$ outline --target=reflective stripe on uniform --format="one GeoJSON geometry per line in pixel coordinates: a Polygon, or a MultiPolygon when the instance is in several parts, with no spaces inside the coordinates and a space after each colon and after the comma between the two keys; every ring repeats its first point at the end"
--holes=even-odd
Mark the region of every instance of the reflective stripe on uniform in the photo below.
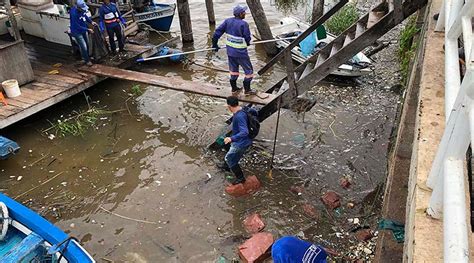
{"type": "Polygon", "coordinates": [[[118,13],[117,12],[113,13],[114,12],[110,12],[105,14],[104,15],[104,22],[106,23],[110,23],[119,22],[118,15],[118,13]]]}
{"type": "Polygon", "coordinates": [[[238,72],[234,72],[230,71],[230,73],[229,71],[230,75],[238,76],[241,74],[238,72]]]}
{"type": "Polygon", "coordinates": [[[247,48],[247,45],[244,38],[242,37],[235,36],[228,34],[226,36],[227,42],[226,40],[226,45],[235,48],[242,49],[247,48]]]}
{"type": "Polygon", "coordinates": [[[252,78],[255,76],[252,74],[247,74],[246,73],[245,78],[252,78]]]}

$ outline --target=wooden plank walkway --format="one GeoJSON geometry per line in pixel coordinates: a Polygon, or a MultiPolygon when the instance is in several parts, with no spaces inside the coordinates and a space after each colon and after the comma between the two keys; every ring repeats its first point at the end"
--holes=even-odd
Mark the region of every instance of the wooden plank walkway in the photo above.
{"type": "MultiPolygon", "coordinates": [[[[79,71],[80,64],[71,54],[69,47],[49,42],[39,38],[26,35],[24,37],[28,55],[35,75],[35,81],[21,87],[22,95],[15,98],[7,98],[8,106],[4,106],[0,102],[0,129],[4,128],[10,125],[28,117],[46,108],[62,101],[98,83],[107,78],[79,71]]],[[[123,67],[128,67],[132,65],[137,57],[151,49],[151,47],[140,46],[136,45],[126,45],[127,55],[120,59],[114,58],[113,60],[107,59],[104,63],[112,66],[123,67]]]]}
{"type": "MultiPolygon", "coordinates": [[[[97,75],[113,78],[143,83],[173,90],[193,93],[211,97],[226,98],[232,95],[229,86],[220,87],[215,85],[184,80],[177,78],[164,77],[151,74],[117,68],[99,64],[97,64],[90,67],[84,66],[80,68],[80,71],[97,75]]],[[[267,104],[276,98],[276,96],[268,93],[258,93],[257,95],[249,96],[244,95],[243,92],[239,95],[239,100],[250,103],[266,105],[267,104]]]]}

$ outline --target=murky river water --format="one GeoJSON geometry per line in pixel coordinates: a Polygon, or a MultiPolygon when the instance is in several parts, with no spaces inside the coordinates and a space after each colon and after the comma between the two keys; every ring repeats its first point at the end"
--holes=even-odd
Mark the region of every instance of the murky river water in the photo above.
{"type": "MultiPolygon", "coordinates": [[[[117,112],[103,115],[94,129],[88,130],[84,136],[49,139],[42,131],[75,110],[86,110],[88,106],[82,93],[5,130],[4,135],[18,142],[23,148],[14,158],[0,162],[0,189],[28,205],[80,240],[97,260],[106,259],[122,262],[213,262],[222,255],[229,259],[236,258],[236,247],[248,236],[242,226],[242,220],[251,212],[258,212],[267,224],[266,230],[277,236],[296,234],[346,253],[355,240],[348,232],[354,228],[346,219],[359,217],[363,224],[373,228],[377,219],[386,171],[386,159],[389,142],[397,111],[399,95],[387,88],[398,81],[375,76],[393,74],[397,69],[393,65],[387,70],[376,69],[375,75],[362,78],[356,83],[336,86],[326,84],[314,88],[308,95],[317,100],[316,106],[304,115],[287,110],[282,110],[276,153],[277,164],[281,169],[273,171],[273,181],[267,177],[269,156],[271,152],[276,120],[275,115],[264,122],[257,142],[245,159],[244,169],[247,175],[257,175],[263,186],[254,196],[234,198],[224,194],[225,174],[214,166],[223,155],[206,149],[224,127],[222,122],[229,117],[223,100],[143,86],[143,95],[130,99],[132,83],[113,80],[106,81],[86,91],[93,105],[117,112]],[[326,190],[336,190],[343,198],[342,207],[335,211],[327,211],[319,198],[326,190]],[[304,213],[302,206],[308,203],[316,207],[320,214],[319,220],[313,220],[304,213]],[[350,177],[353,183],[347,191],[338,182],[343,176],[350,177]],[[288,190],[295,185],[306,189],[300,196],[288,190]],[[349,202],[356,206],[351,209],[346,207],[349,202]]],[[[228,75],[194,65],[185,69],[180,65],[153,64],[139,69],[146,72],[227,86],[228,75]]],[[[206,47],[209,42],[210,33],[203,3],[191,2],[195,42],[194,48],[206,47]]],[[[199,54],[192,58],[200,63],[223,68],[227,67],[225,51],[217,53],[199,54]]],[[[233,5],[230,1],[215,1],[217,21],[221,21],[228,16],[233,5]]],[[[277,67],[272,73],[256,80],[256,87],[267,86],[282,75],[282,69],[277,67]]],[[[264,2],[270,24],[276,24],[282,16],[274,7],[264,2]]],[[[252,47],[250,51],[255,65],[263,64],[266,59],[262,49],[252,47]]],[[[179,30],[176,18],[173,28],[179,30]]]]}

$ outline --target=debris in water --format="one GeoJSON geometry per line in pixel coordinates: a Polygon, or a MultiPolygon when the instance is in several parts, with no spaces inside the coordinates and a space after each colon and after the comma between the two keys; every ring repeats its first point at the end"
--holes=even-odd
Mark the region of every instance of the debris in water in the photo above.
{"type": "Polygon", "coordinates": [[[265,225],[261,218],[259,214],[255,213],[250,215],[243,220],[243,224],[246,231],[251,234],[257,233],[264,229],[265,225]]]}
{"type": "Polygon", "coordinates": [[[327,191],[321,198],[322,202],[327,206],[332,209],[335,209],[341,206],[340,198],[339,194],[333,191],[327,191]]]}
{"type": "Polygon", "coordinates": [[[349,178],[345,176],[346,177],[342,177],[339,181],[340,186],[345,189],[348,189],[350,187],[351,183],[351,182],[350,178],[349,178]]]}
{"type": "Polygon", "coordinates": [[[243,196],[244,195],[253,193],[259,189],[261,185],[260,181],[258,180],[256,176],[249,176],[244,183],[242,183],[235,185],[230,185],[225,188],[225,192],[235,197],[243,196]]]}
{"type": "Polygon", "coordinates": [[[356,239],[360,241],[364,241],[364,242],[369,240],[373,238],[374,236],[371,230],[369,229],[364,229],[357,231],[355,234],[356,239]]]}
{"type": "Polygon", "coordinates": [[[243,244],[238,247],[239,253],[240,258],[244,260],[244,262],[261,262],[269,256],[267,251],[272,245],[274,241],[272,234],[267,232],[260,232],[262,233],[257,233],[253,235],[250,239],[246,240],[243,244]]]}
{"type": "Polygon", "coordinates": [[[305,214],[306,215],[311,218],[316,220],[319,219],[320,216],[317,210],[312,204],[306,203],[302,205],[302,207],[305,214]]]}
{"type": "Polygon", "coordinates": [[[22,176],[18,176],[17,179],[17,181],[20,181],[22,178],[22,176]]]}

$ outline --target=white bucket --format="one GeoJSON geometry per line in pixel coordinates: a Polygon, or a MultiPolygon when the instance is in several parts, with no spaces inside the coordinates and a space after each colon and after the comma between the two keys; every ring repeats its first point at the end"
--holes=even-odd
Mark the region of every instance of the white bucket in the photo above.
{"type": "Polygon", "coordinates": [[[3,80],[2,85],[3,89],[8,97],[12,97],[10,98],[16,97],[21,95],[21,93],[17,80],[13,79],[8,80],[4,81],[3,80]]]}

